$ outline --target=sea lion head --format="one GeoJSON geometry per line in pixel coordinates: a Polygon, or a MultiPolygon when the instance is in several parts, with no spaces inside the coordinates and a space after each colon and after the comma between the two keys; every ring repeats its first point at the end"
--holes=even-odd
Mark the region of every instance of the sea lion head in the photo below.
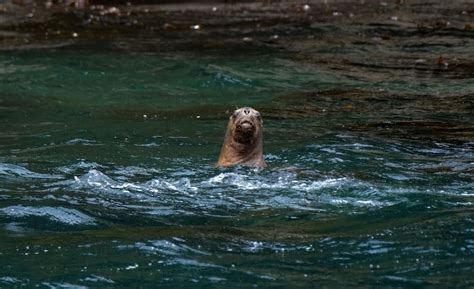
{"type": "Polygon", "coordinates": [[[236,109],[229,119],[226,133],[219,157],[217,166],[222,167],[227,167],[235,165],[244,165],[265,168],[267,165],[263,157],[263,122],[260,113],[255,109],[248,107],[243,107],[245,108],[236,109]]]}
{"type": "Polygon", "coordinates": [[[256,110],[252,108],[248,107],[243,107],[245,108],[236,109],[229,119],[229,124],[228,126],[232,133],[233,140],[241,144],[251,144],[256,141],[261,133],[263,122],[260,113],[256,110]]]}

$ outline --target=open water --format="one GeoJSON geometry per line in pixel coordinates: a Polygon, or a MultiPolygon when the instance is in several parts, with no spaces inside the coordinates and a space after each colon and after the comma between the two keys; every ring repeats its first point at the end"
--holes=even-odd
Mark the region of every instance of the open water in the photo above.
{"type": "MultiPolygon", "coordinates": [[[[257,50],[249,54],[231,50],[164,53],[84,43],[55,48],[15,49],[0,51],[0,287],[53,288],[463,288],[474,287],[474,131],[473,74],[467,69],[454,72],[436,64],[439,46],[424,48],[357,46],[319,52],[325,58],[359,59],[339,63],[337,67],[318,65],[281,51],[257,50]],[[229,115],[236,106],[253,106],[261,112],[264,120],[264,156],[271,168],[264,170],[241,167],[225,169],[214,168],[229,115]],[[416,59],[421,52],[432,69],[402,69],[376,59],[371,62],[370,53],[392,55],[398,52],[416,59]],[[367,53],[364,64],[356,62],[367,53]]],[[[447,50],[472,57],[472,47],[454,45],[447,50]]]]}

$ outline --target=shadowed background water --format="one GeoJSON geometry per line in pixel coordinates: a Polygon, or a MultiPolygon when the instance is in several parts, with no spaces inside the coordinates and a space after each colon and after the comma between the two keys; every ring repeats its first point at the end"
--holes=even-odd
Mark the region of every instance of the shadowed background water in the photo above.
{"type": "MultiPolygon", "coordinates": [[[[472,41],[462,32],[450,47],[429,43],[421,49],[404,45],[420,35],[416,33],[391,44],[353,43],[347,46],[304,38],[284,48],[258,47],[244,54],[238,46],[207,50],[191,46],[186,51],[156,50],[160,42],[137,36],[131,43],[128,36],[100,42],[86,40],[56,48],[14,49],[0,51],[0,229],[0,287],[81,288],[111,287],[124,288],[174,288],[179,287],[246,288],[371,287],[416,288],[423,286],[446,289],[447,283],[463,289],[473,286],[472,272],[474,264],[473,174],[474,88],[472,70],[472,41]],[[264,115],[265,158],[271,167],[265,171],[243,167],[220,169],[214,167],[229,115],[236,106],[253,106],[264,115]],[[451,68],[437,62],[437,54],[450,54],[451,68]]],[[[323,34],[339,30],[324,23],[307,28],[323,34]]],[[[353,28],[367,32],[372,26],[353,28]]],[[[439,43],[445,36],[431,35],[439,43]]]]}

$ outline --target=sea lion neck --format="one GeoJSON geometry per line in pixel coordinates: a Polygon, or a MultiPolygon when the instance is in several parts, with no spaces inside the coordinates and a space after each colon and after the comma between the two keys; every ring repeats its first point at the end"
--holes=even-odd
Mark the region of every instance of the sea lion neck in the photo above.
{"type": "Polygon", "coordinates": [[[229,166],[238,164],[254,166],[262,166],[263,160],[263,140],[259,137],[250,143],[240,143],[234,140],[232,135],[228,132],[225,139],[221,152],[219,160],[219,166],[229,166]]]}

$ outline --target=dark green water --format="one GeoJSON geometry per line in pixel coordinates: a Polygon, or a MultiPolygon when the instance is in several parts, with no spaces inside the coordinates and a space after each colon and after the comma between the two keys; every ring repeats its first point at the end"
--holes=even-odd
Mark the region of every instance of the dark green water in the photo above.
{"type": "MultiPolygon", "coordinates": [[[[0,287],[36,288],[190,288],[384,288],[471,288],[474,284],[474,177],[473,102],[474,83],[471,72],[444,71],[435,65],[428,71],[401,70],[389,64],[397,60],[387,57],[385,63],[371,57],[370,53],[396,54],[393,50],[370,46],[326,51],[327,58],[366,59],[365,67],[349,61],[332,66],[315,64],[287,53],[262,51],[241,54],[237,51],[182,53],[139,52],[125,49],[109,49],[91,44],[78,46],[0,52],[0,287]],[[246,168],[214,169],[229,114],[235,107],[246,105],[260,110],[264,118],[265,158],[272,168],[262,171],[246,168]]],[[[473,47],[453,47],[448,51],[469,56],[473,47]]],[[[419,50],[406,52],[415,58],[419,50]]]]}

